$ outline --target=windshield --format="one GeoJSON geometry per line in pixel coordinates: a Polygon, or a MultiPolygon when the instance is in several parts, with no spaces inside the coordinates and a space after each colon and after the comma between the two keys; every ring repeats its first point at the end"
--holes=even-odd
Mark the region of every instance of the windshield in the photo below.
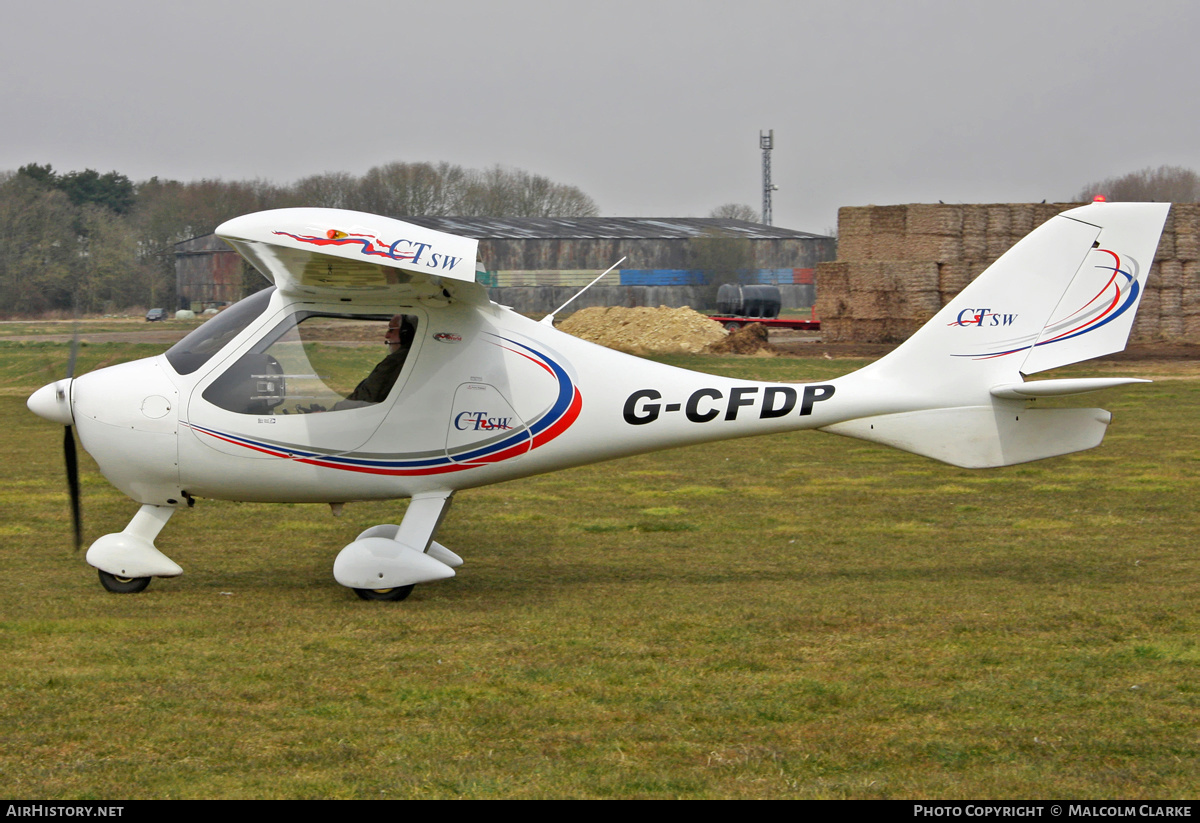
{"type": "Polygon", "coordinates": [[[172,367],[181,375],[190,374],[198,369],[265,311],[275,287],[272,286],[240,301],[221,312],[190,333],[167,351],[166,356],[172,367]]]}

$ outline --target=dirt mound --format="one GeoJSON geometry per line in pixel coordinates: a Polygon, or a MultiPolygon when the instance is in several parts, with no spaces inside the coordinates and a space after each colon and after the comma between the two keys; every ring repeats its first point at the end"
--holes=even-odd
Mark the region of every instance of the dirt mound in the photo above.
{"type": "Polygon", "coordinates": [[[752,323],[730,333],[727,337],[709,346],[706,351],[712,354],[730,354],[770,356],[776,353],[774,347],[769,343],[768,329],[759,323],[752,323]]]}
{"type": "Polygon", "coordinates": [[[559,325],[560,329],[573,335],[610,348],[634,354],[670,354],[703,352],[709,345],[724,340],[727,333],[719,324],[689,308],[648,307],[628,308],[615,306],[586,308],[575,313],[559,325]]]}

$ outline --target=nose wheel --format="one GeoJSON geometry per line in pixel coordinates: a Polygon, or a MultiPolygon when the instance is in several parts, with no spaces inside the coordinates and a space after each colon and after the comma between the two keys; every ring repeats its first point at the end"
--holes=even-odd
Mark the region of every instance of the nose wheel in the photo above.
{"type": "Polygon", "coordinates": [[[122,577],[108,573],[102,570],[98,570],[99,578],[102,585],[107,591],[115,593],[136,593],[145,590],[151,581],[151,577],[122,577]]]}

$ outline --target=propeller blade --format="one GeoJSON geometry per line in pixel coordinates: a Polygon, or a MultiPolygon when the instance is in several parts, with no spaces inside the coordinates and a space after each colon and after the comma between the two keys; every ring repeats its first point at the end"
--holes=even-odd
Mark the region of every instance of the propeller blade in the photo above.
{"type": "Polygon", "coordinates": [[[74,533],[74,548],[77,553],[82,546],[82,527],[81,500],[78,465],[76,449],[72,426],[66,426],[64,438],[64,458],[66,465],[68,486],[70,498],[74,533]]]}
{"type": "Polygon", "coordinates": [[[77,321],[73,328],[73,334],[65,378],[73,378],[77,354],[79,346],[79,326],[77,321]]]}
{"type": "MultiPolygon", "coordinates": [[[[72,426],[67,424],[64,428],[64,461],[66,465],[68,488],[71,506],[74,542],[74,548],[76,552],[80,550],[83,538],[82,527],[81,496],[77,452],[72,426]]],[[[73,333],[66,372],[66,379],[73,379],[79,345],[79,332],[78,309],[76,306],[76,319],[73,325],[73,333]]],[[[68,405],[70,400],[68,387],[68,405]]]]}

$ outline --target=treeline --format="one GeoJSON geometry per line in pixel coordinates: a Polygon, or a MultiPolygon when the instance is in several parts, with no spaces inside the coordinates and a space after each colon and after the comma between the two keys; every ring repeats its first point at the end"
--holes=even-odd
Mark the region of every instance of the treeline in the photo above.
{"type": "Polygon", "coordinates": [[[1200,173],[1185,167],[1164,165],[1157,168],[1146,168],[1120,176],[1108,178],[1085,185],[1074,198],[1078,201],[1087,202],[1097,195],[1104,195],[1109,201],[1130,202],[1166,202],[1179,203],[1200,201],[1200,173]]]}
{"type": "Polygon", "coordinates": [[[0,174],[0,316],[25,316],[57,311],[85,314],[114,312],[130,307],[175,306],[174,244],[210,232],[230,217],[265,209],[301,206],[346,208],[399,218],[412,215],[567,217],[598,215],[596,203],[580,190],[521,170],[499,167],[473,171],[450,163],[395,163],[373,168],[360,177],[344,173],[319,174],[282,186],[263,181],[204,180],[187,183],[156,178],[136,184],[117,172],[101,174],[91,169],[59,174],[49,165],[32,164],[0,174]]]}

